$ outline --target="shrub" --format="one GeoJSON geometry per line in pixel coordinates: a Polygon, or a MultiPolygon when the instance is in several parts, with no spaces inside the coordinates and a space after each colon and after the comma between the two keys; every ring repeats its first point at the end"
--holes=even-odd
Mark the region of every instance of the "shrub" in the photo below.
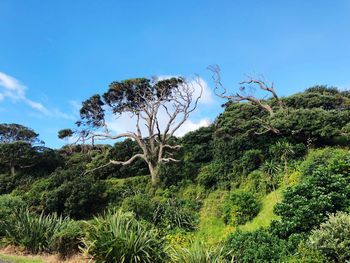
{"type": "Polygon", "coordinates": [[[150,229],[136,220],[131,213],[124,213],[120,211],[115,212],[109,212],[102,217],[97,217],[90,221],[85,222],[86,226],[86,233],[82,240],[84,246],[82,250],[85,253],[93,257],[94,262],[128,262],[132,263],[141,262],[161,262],[165,255],[164,256],[162,245],[162,240],[154,229],[150,229]]]}
{"type": "Polygon", "coordinates": [[[242,157],[240,159],[239,163],[239,167],[241,167],[241,172],[245,175],[246,175],[255,170],[259,168],[263,161],[264,157],[261,150],[255,149],[251,149],[253,150],[248,150],[244,152],[242,157]]]}
{"type": "Polygon", "coordinates": [[[59,217],[55,214],[49,215],[47,216],[43,214],[39,215],[34,214],[30,213],[27,209],[20,209],[14,213],[14,216],[11,222],[5,222],[4,226],[6,230],[6,242],[12,244],[23,247],[31,253],[35,254],[41,252],[51,252],[53,247],[54,235],[68,222],[68,218],[59,217]]]}
{"type": "Polygon", "coordinates": [[[327,222],[321,224],[319,228],[312,231],[307,243],[310,248],[320,251],[324,255],[330,260],[334,262],[350,262],[350,214],[342,212],[338,212],[338,213],[330,215],[330,216],[327,222]]]}
{"type": "Polygon", "coordinates": [[[273,189],[273,183],[275,182],[272,182],[267,174],[259,170],[256,170],[252,172],[245,178],[244,178],[240,186],[240,188],[250,192],[256,193],[262,196],[263,196],[272,191],[273,189]]]}
{"type": "Polygon", "coordinates": [[[240,225],[245,223],[253,219],[259,212],[261,208],[261,202],[257,200],[257,199],[253,193],[240,190],[235,190],[230,193],[229,200],[225,202],[224,209],[224,220],[226,224],[236,225],[240,225]]]}
{"type": "Polygon", "coordinates": [[[0,237],[5,235],[6,231],[5,227],[7,223],[12,221],[12,216],[15,210],[22,209],[25,207],[25,202],[19,197],[8,195],[0,195],[0,237]]]}
{"type": "Polygon", "coordinates": [[[158,202],[158,203],[154,211],[153,218],[153,223],[158,226],[165,229],[169,230],[177,228],[181,228],[188,231],[195,230],[198,222],[198,217],[196,213],[179,200],[171,198],[167,199],[168,200],[158,202]]]}
{"type": "Polygon", "coordinates": [[[137,195],[125,198],[122,203],[122,210],[125,211],[133,212],[135,215],[137,219],[144,219],[150,221],[152,221],[154,206],[150,199],[147,195],[143,194],[137,194],[137,195]]]}
{"type": "Polygon", "coordinates": [[[288,188],[284,193],[284,198],[282,202],[276,205],[275,209],[275,213],[281,217],[281,221],[273,221],[272,228],[280,237],[285,238],[294,233],[307,233],[315,227],[319,226],[327,217],[328,213],[333,213],[339,210],[345,210],[350,204],[350,186],[349,188],[350,177],[348,173],[350,165],[350,159],[344,158],[331,161],[327,161],[325,165],[314,165],[311,161],[307,166],[315,168],[310,175],[305,172],[311,172],[307,168],[304,173],[305,179],[296,186],[288,188]]]}
{"type": "Polygon", "coordinates": [[[216,163],[218,162],[213,162],[201,168],[200,172],[197,177],[197,182],[201,185],[202,185],[207,189],[211,188],[217,185],[217,184],[221,177],[222,179],[221,173],[221,169],[220,164],[216,163]]]}
{"type": "Polygon", "coordinates": [[[339,167],[333,171],[337,173],[342,173],[347,172],[348,175],[350,175],[350,153],[348,150],[333,148],[325,148],[323,149],[312,150],[305,161],[301,165],[301,171],[303,176],[307,177],[312,175],[314,170],[316,170],[322,167],[331,166],[340,166],[344,168],[339,167]]]}
{"type": "Polygon", "coordinates": [[[298,247],[297,251],[294,255],[287,257],[284,261],[284,262],[293,263],[328,263],[327,259],[318,251],[314,249],[312,249],[305,245],[305,242],[301,242],[298,247]]]}
{"type": "Polygon", "coordinates": [[[54,234],[53,239],[53,250],[59,253],[60,257],[63,259],[69,258],[70,257],[79,251],[79,246],[81,245],[81,241],[80,241],[83,235],[83,226],[81,221],[76,221],[70,220],[65,224],[54,234]]]}
{"type": "Polygon", "coordinates": [[[224,250],[227,260],[231,260],[232,257],[234,257],[234,262],[240,263],[263,262],[269,263],[270,262],[281,262],[281,259],[287,255],[287,249],[286,242],[271,234],[267,230],[263,229],[258,229],[257,231],[251,232],[243,232],[239,230],[231,234],[228,238],[225,243],[224,250]]]}

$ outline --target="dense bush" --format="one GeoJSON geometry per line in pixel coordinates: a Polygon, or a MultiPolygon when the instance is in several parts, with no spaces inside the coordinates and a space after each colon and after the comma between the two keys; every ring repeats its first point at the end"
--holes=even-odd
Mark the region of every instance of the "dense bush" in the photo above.
{"type": "Polygon", "coordinates": [[[243,224],[253,219],[259,212],[261,208],[261,202],[257,199],[255,195],[250,192],[245,191],[235,190],[230,193],[229,200],[227,200],[224,206],[224,220],[226,224],[230,224],[235,226],[243,224]]]}
{"type": "Polygon", "coordinates": [[[41,252],[51,252],[54,250],[53,247],[54,238],[55,234],[63,228],[65,224],[67,224],[69,220],[66,218],[59,217],[55,214],[49,215],[47,216],[43,214],[39,215],[33,214],[26,209],[20,209],[14,213],[12,220],[4,223],[4,227],[6,230],[5,239],[7,243],[19,246],[24,248],[31,253],[35,254],[41,252]]]}
{"type": "Polygon", "coordinates": [[[133,177],[120,179],[112,178],[105,181],[107,201],[114,206],[118,206],[122,203],[125,198],[133,196],[140,194],[146,194],[150,188],[149,180],[149,176],[139,176],[133,177]]]}
{"type": "Polygon", "coordinates": [[[83,175],[79,167],[73,167],[69,169],[59,169],[53,173],[50,177],[38,180],[32,185],[30,190],[23,196],[25,200],[31,208],[39,213],[43,211],[46,213],[57,213],[61,215],[68,216],[77,219],[81,219],[91,217],[91,215],[100,211],[105,206],[105,199],[103,195],[106,187],[104,181],[96,180],[88,175],[83,175]]]}
{"type": "Polygon", "coordinates": [[[25,203],[20,197],[8,195],[0,195],[0,237],[5,235],[6,233],[6,225],[13,220],[12,217],[14,212],[18,210],[23,209],[26,205],[25,203]]]}
{"type": "Polygon", "coordinates": [[[162,245],[162,240],[154,229],[150,229],[136,220],[131,213],[123,213],[120,211],[115,212],[110,212],[102,217],[98,217],[86,222],[86,234],[82,240],[84,247],[83,251],[92,257],[95,262],[128,262],[132,263],[141,262],[162,262],[165,256],[162,245]]]}
{"type": "Polygon", "coordinates": [[[177,228],[181,228],[190,231],[196,229],[198,222],[198,217],[197,213],[183,202],[183,201],[175,199],[170,198],[163,201],[158,201],[153,214],[153,223],[159,227],[170,230],[177,228]]]}
{"type": "Polygon", "coordinates": [[[286,242],[271,234],[265,229],[260,229],[253,232],[245,232],[237,231],[231,234],[228,238],[225,243],[224,249],[226,256],[228,260],[234,257],[234,262],[240,263],[263,262],[269,263],[272,262],[280,262],[287,254],[287,246],[286,242]]]}
{"type": "Polygon", "coordinates": [[[154,205],[148,196],[144,194],[136,194],[138,195],[127,197],[123,200],[123,201],[121,206],[123,211],[127,211],[132,212],[134,213],[137,219],[144,219],[148,221],[152,221],[153,217],[154,205]]]}
{"type": "Polygon", "coordinates": [[[276,182],[277,177],[276,175],[276,178],[271,178],[268,174],[264,172],[259,170],[255,170],[245,177],[242,181],[240,185],[240,188],[252,193],[255,193],[261,196],[263,196],[267,194],[273,190],[278,183],[276,182]]]}
{"type": "Polygon", "coordinates": [[[338,213],[330,215],[330,216],[327,222],[321,224],[319,228],[312,231],[307,243],[309,247],[318,251],[325,255],[330,262],[350,262],[350,214],[342,212],[338,212],[338,213]]]}
{"type": "Polygon", "coordinates": [[[294,233],[307,233],[324,221],[327,217],[328,213],[333,213],[340,210],[345,210],[350,204],[350,163],[349,152],[343,151],[343,158],[338,158],[339,154],[332,157],[324,163],[318,161],[323,159],[323,157],[328,155],[327,151],[322,151],[320,156],[317,157],[311,156],[311,161],[307,159],[303,174],[304,180],[297,185],[289,188],[285,191],[283,201],[275,206],[275,213],[280,216],[282,220],[273,222],[272,229],[281,237],[285,238],[294,233]]]}
{"type": "Polygon", "coordinates": [[[213,162],[209,164],[201,168],[201,169],[197,177],[197,182],[201,185],[202,185],[207,189],[215,187],[222,177],[222,171],[221,166],[218,162],[213,162]]]}
{"type": "Polygon", "coordinates": [[[68,258],[73,255],[79,251],[79,247],[81,244],[81,239],[84,234],[83,223],[80,221],[76,221],[70,220],[66,222],[68,223],[62,225],[59,230],[54,233],[53,238],[53,242],[52,247],[55,252],[58,252],[61,258],[64,259],[68,258]]]}

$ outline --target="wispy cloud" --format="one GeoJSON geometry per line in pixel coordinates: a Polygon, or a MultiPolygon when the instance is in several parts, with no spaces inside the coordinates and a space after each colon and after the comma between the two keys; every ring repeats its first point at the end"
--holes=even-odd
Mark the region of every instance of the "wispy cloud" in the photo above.
{"type": "Polygon", "coordinates": [[[0,101],[5,100],[3,99],[9,98],[15,101],[22,101],[30,107],[39,113],[45,116],[62,118],[67,119],[73,120],[75,118],[70,114],[65,113],[56,108],[50,109],[39,102],[29,99],[26,95],[27,87],[20,82],[20,81],[13,77],[2,72],[0,72],[0,101]]]}

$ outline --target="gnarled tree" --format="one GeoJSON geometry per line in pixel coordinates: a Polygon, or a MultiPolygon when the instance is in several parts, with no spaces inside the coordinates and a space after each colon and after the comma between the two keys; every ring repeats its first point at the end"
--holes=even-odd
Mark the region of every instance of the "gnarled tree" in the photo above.
{"type": "MultiPolygon", "coordinates": [[[[158,170],[161,164],[178,160],[172,157],[175,150],[181,147],[171,142],[176,132],[185,122],[196,108],[202,93],[202,87],[200,81],[187,81],[183,78],[172,78],[160,80],[156,78],[151,79],[141,78],[137,78],[118,82],[112,82],[109,86],[109,90],[101,96],[96,94],[83,102],[80,112],[81,119],[77,122],[78,130],[74,131],[77,136],[75,141],[84,143],[88,141],[93,143],[97,140],[116,140],[122,138],[129,138],[135,141],[140,148],[140,153],[134,155],[129,159],[125,161],[115,160],[110,160],[106,165],[114,164],[119,165],[128,165],[138,158],[143,159],[147,164],[151,175],[152,185],[156,188],[160,181],[158,170]],[[109,130],[106,117],[111,116],[106,112],[108,111],[117,116],[126,113],[130,114],[130,118],[135,120],[135,131],[127,131],[119,134],[115,134],[109,130]],[[200,88],[198,92],[194,89],[200,88]]],[[[72,135],[72,132],[67,129],[58,133],[61,138],[72,135]]]]}
{"type": "MultiPolygon", "coordinates": [[[[207,68],[212,72],[212,79],[214,80],[215,86],[214,91],[216,95],[220,97],[236,103],[241,102],[247,102],[254,106],[259,108],[264,111],[267,112],[270,117],[274,116],[275,112],[272,106],[265,100],[261,99],[254,95],[254,90],[255,92],[257,86],[260,91],[266,92],[271,95],[278,105],[279,109],[284,109],[283,101],[279,97],[275,91],[273,83],[268,83],[263,79],[255,79],[247,75],[247,79],[239,83],[240,86],[239,91],[234,94],[228,94],[226,87],[222,83],[220,74],[221,70],[218,65],[212,65],[207,68]]],[[[270,131],[276,134],[280,132],[267,121],[258,117],[257,119],[260,123],[264,129],[264,131],[255,133],[264,133],[270,131]]]]}

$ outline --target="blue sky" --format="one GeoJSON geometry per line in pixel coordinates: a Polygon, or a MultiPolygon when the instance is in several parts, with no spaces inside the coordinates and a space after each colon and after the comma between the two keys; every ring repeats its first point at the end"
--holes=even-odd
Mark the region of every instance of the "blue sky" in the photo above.
{"type": "MultiPolygon", "coordinates": [[[[215,63],[221,65],[224,84],[233,91],[246,74],[256,75],[261,74],[274,83],[279,94],[288,95],[302,90],[314,84],[325,84],[350,88],[350,1],[312,1],[291,0],[287,1],[219,1],[181,1],[96,1],[82,0],[78,1],[0,0],[0,122],[11,122],[20,123],[33,128],[50,147],[59,147],[64,143],[57,139],[57,131],[66,127],[72,127],[77,117],[77,106],[83,100],[96,93],[103,93],[111,81],[137,77],[176,75],[192,76],[197,73],[207,82],[209,92],[213,85],[207,66],[215,63]]],[[[222,111],[219,105],[223,102],[208,93],[207,101],[202,103],[186,128],[190,130],[211,121],[222,111]]],[[[126,128],[125,119],[113,124],[120,130],[126,128]]]]}

